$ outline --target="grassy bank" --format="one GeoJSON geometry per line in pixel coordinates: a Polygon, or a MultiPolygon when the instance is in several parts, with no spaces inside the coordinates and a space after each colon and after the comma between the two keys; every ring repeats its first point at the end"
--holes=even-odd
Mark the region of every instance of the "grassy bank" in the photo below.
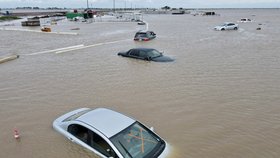
{"type": "Polygon", "coordinates": [[[16,16],[1,16],[0,19],[0,21],[6,21],[13,20],[22,19],[16,16]]]}

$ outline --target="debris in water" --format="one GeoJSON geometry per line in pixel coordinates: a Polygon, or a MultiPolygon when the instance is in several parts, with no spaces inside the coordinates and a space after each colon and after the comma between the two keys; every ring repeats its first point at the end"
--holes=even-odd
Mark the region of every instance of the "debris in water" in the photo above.
{"type": "Polygon", "coordinates": [[[80,28],[73,28],[70,30],[80,30],[80,28]]]}
{"type": "Polygon", "coordinates": [[[14,132],[14,137],[15,139],[19,139],[20,137],[19,132],[15,127],[14,132]]]}
{"type": "Polygon", "coordinates": [[[13,60],[19,58],[19,55],[12,55],[2,58],[0,56],[0,64],[5,62],[13,60]]]}
{"type": "Polygon", "coordinates": [[[42,27],[41,30],[43,32],[51,32],[51,28],[47,27],[42,27]]]}

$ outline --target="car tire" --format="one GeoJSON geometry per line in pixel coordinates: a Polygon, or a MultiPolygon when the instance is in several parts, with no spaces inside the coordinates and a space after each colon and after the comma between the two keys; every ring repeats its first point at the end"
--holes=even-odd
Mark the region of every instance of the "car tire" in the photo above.
{"type": "Polygon", "coordinates": [[[224,31],[226,29],[222,28],[221,31],[224,31]]]}
{"type": "Polygon", "coordinates": [[[236,28],[235,26],[234,30],[238,30],[237,26],[236,28]]]}

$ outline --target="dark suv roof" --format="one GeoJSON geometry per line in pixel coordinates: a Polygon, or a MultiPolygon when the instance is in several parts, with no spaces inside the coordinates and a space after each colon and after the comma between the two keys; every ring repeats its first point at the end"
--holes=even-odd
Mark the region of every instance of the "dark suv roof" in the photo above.
{"type": "Polygon", "coordinates": [[[120,55],[124,57],[129,57],[139,59],[151,61],[162,62],[166,62],[173,61],[175,60],[171,58],[166,56],[163,56],[161,52],[160,52],[155,49],[151,48],[134,48],[124,52],[119,52],[118,55],[120,55]]]}

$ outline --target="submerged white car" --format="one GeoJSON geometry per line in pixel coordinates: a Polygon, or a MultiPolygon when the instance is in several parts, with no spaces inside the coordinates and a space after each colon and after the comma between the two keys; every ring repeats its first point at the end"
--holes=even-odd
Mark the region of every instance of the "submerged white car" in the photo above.
{"type": "Polygon", "coordinates": [[[53,123],[53,128],[57,131],[62,134],[70,140],[84,147],[98,155],[103,158],[109,157],[110,158],[162,158],[167,156],[169,152],[169,145],[161,138],[150,129],[145,126],[139,122],[129,117],[117,112],[108,109],[102,108],[93,109],[85,108],[82,108],[69,112],[63,115],[56,119],[53,123]]]}
{"type": "Polygon", "coordinates": [[[218,26],[214,27],[214,30],[222,31],[225,30],[238,30],[239,27],[238,24],[233,23],[229,22],[225,22],[227,23],[224,23],[218,26]]]}

